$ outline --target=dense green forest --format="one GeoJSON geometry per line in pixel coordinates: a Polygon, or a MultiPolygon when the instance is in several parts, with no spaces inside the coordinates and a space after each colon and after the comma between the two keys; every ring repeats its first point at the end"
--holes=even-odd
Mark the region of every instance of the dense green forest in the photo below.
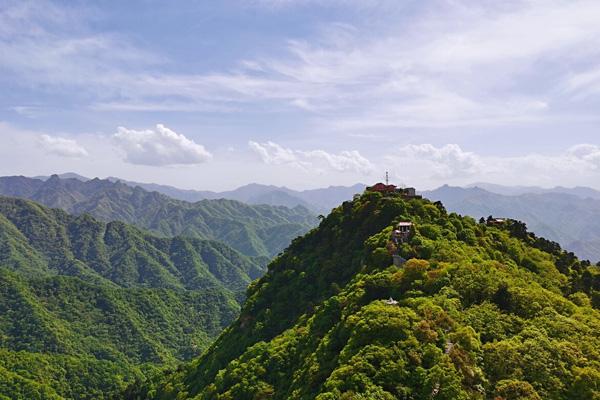
{"type": "Polygon", "coordinates": [[[366,192],[360,199],[343,204],[322,220],[319,228],[294,241],[288,249],[271,263],[265,276],[251,285],[240,316],[202,356],[170,373],[131,386],[125,394],[128,399],[399,399],[600,399],[600,313],[600,269],[562,250],[559,245],[528,232],[524,224],[511,220],[497,227],[446,211],[443,204],[366,192]],[[394,225],[402,220],[414,223],[410,238],[398,247],[389,239],[394,225]],[[392,265],[393,252],[409,260],[401,266],[392,265]]]}
{"type": "Polygon", "coordinates": [[[30,199],[50,207],[63,209],[69,213],[79,215],[87,213],[103,221],[122,221],[151,231],[161,236],[170,237],[180,235],[196,238],[218,240],[248,256],[259,257],[264,264],[288,245],[292,239],[308,231],[318,223],[316,216],[307,209],[300,206],[292,208],[264,205],[249,205],[237,201],[220,199],[202,201],[191,203],[171,198],[157,192],[150,192],[138,187],[132,187],[120,182],[112,182],[108,180],[94,179],[84,182],[77,179],[61,179],[56,174],[45,181],[21,176],[0,178],[0,195],[30,199]]]}
{"type": "Polygon", "coordinates": [[[0,398],[21,399],[52,399],[56,398],[101,399],[121,391],[133,381],[200,354],[226,326],[236,318],[247,284],[265,271],[261,264],[222,243],[192,238],[160,238],[120,222],[103,223],[88,215],[72,216],[60,210],[49,209],[27,200],[0,197],[0,398]]]}
{"type": "MultiPolygon", "coordinates": [[[[516,195],[504,195],[493,193],[477,187],[473,188],[452,187],[445,185],[435,190],[422,193],[430,199],[441,201],[448,210],[478,218],[483,215],[498,215],[524,221],[530,229],[540,236],[561,243],[561,246],[573,252],[581,258],[596,262],[600,261],[600,226],[597,222],[600,218],[600,199],[588,198],[565,193],[527,193],[516,195]]],[[[585,191],[585,195],[593,196],[594,192],[589,193],[585,191]]]]}

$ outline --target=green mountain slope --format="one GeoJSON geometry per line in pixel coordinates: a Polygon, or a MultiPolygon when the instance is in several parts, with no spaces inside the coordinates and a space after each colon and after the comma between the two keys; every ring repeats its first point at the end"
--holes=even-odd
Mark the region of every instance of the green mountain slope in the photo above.
{"type": "Polygon", "coordinates": [[[238,314],[240,301],[249,282],[263,273],[262,266],[222,243],[192,238],[160,238],[120,222],[103,223],[88,215],[72,216],[61,210],[47,208],[28,200],[0,197],[0,397],[31,399],[61,398],[94,399],[105,398],[154,370],[166,367],[199,354],[238,314]]]}
{"type": "Polygon", "coordinates": [[[600,397],[600,312],[600,278],[599,268],[578,260],[555,244],[527,232],[524,225],[514,220],[496,228],[445,211],[442,205],[419,199],[407,200],[366,192],[360,199],[343,204],[322,221],[318,229],[297,240],[269,266],[269,273],[251,286],[240,316],[200,358],[174,372],[128,390],[126,399],[549,399],[594,399],[600,397]],[[401,220],[415,223],[410,240],[396,247],[390,239],[393,226],[401,220]],[[392,266],[392,251],[409,260],[401,266],[392,266]]]}
{"type": "Polygon", "coordinates": [[[292,209],[280,206],[256,205],[248,205],[232,200],[204,200],[194,203],[173,199],[156,192],[149,192],[139,187],[132,187],[123,183],[106,180],[94,179],[84,182],[77,179],[62,179],[55,175],[44,181],[37,179],[21,177],[0,177],[0,195],[21,197],[36,201],[50,207],[60,208],[70,213],[80,215],[86,213],[104,221],[121,221],[135,225],[160,235],[169,237],[179,235],[221,241],[246,255],[257,257],[272,257],[285,248],[293,238],[306,232],[316,224],[316,217],[306,208],[299,206],[292,209]],[[272,240],[274,234],[280,235],[278,240],[272,240]]]}

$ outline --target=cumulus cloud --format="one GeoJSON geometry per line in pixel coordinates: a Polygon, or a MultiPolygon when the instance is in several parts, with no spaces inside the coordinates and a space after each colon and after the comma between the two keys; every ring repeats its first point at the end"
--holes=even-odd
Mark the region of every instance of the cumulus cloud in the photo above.
{"type": "Polygon", "coordinates": [[[39,137],[39,142],[42,147],[47,153],[63,157],[67,157],[76,158],[88,156],[87,150],[82,146],[78,144],[75,140],[56,137],[44,134],[39,137]]]}
{"type": "Polygon", "coordinates": [[[283,147],[276,143],[270,141],[263,143],[258,143],[253,141],[249,141],[249,146],[261,159],[264,163],[271,164],[289,164],[298,162],[298,158],[294,151],[283,147]]]}
{"type": "Polygon", "coordinates": [[[187,165],[199,164],[208,161],[212,156],[203,146],[184,136],[175,132],[161,124],[157,124],[155,129],[141,130],[141,131],[130,129],[123,127],[119,127],[117,132],[113,136],[114,142],[125,152],[125,161],[133,164],[154,166],[187,165]]]}
{"type": "Polygon", "coordinates": [[[552,187],[559,185],[587,185],[598,180],[600,171],[600,146],[593,144],[578,144],[554,154],[545,154],[529,153],[511,156],[495,156],[483,155],[464,150],[458,144],[448,144],[438,147],[431,144],[413,144],[401,147],[386,154],[383,158],[383,165],[390,170],[394,178],[409,179],[417,186],[425,186],[434,187],[445,183],[466,184],[476,181],[500,183],[510,185],[531,185],[552,187]]]}
{"type": "Polygon", "coordinates": [[[431,169],[437,176],[448,178],[463,175],[471,175],[481,171],[483,163],[480,157],[474,153],[465,151],[457,144],[447,144],[441,147],[437,147],[431,144],[412,144],[401,147],[393,154],[386,158],[392,161],[399,158],[407,160],[415,160],[427,163],[431,169]]]}
{"type": "Polygon", "coordinates": [[[343,151],[338,154],[332,154],[322,150],[312,150],[314,151],[302,152],[298,152],[303,156],[311,160],[322,160],[333,169],[339,171],[353,171],[366,173],[372,171],[374,167],[370,161],[364,157],[356,150],[350,151],[343,151]]]}
{"type": "Polygon", "coordinates": [[[338,154],[334,154],[321,150],[315,150],[305,151],[286,148],[276,143],[269,141],[262,143],[251,141],[249,143],[250,149],[257,154],[264,163],[276,165],[291,165],[303,169],[321,171],[327,169],[342,172],[348,172],[367,173],[371,172],[374,168],[373,164],[356,150],[350,151],[342,151],[338,154]]]}

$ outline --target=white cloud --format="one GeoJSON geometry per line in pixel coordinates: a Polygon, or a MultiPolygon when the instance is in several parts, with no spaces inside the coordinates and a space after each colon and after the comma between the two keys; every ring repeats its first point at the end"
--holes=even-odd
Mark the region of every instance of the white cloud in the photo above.
{"type": "Polygon", "coordinates": [[[262,161],[267,164],[291,164],[299,162],[296,154],[293,150],[285,148],[275,143],[270,141],[263,143],[258,143],[253,141],[249,141],[249,148],[258,154],[262,161]]]}
{"type": "Polygon", "coordinates": [[[119,127],[117,132],[112,136],[114,141],[125,152],[125,161],[134,164],[156,166],[183,165],[198,164],[208,161],[212,156],[202,145],[198,144],[182,135],[175,132],[161,124],[157,124],[155,129],[150,129],[141,131],[119,127]]]}
{"type": "Polygon", "coordinates": [[[297,152],[308,160],[323,161],[334,170],[342,172],[345,171],[352,171],[360,173],[370,173],[374,168],[373,164],[356,150],[350,151],[343,151],[338,154],[332,154],[322,150],[313,150],[311,151],[299,151],[297,152]]]}
{"type": "Polygon", "coordinates": [[[249,146],[251,150],[257,154],[264,163],[276,165],[290,165],[301,169],[322,172],[327,169],[342,172],[354,172],[364,174],[368,174],[374,169],[374,165],[357,151],[342,151],[338,154],[334,154],[321,150],[314,150],[306,151],[289,149],[270,141],[264,143],[260,143],[253,141],[249,141],[249,146]]]}
{"type": "Polygon", "coordinates": [[[76,158],[88,156],[88,151],[74,140],[51,136],[43,133],[39,138],[39,143],[47,153],[63,157],[67,157],[76,158]]]}
{"type": "Polygon", "coordinates": [[[507,72],[514,73],[515,68],[520,69],[543,58],[547,60],[556,57],[568,49],[586,50],[586,53],[573,54],[577,57],[582,57],[590,51],[594,52],[594,48],[587,48],[600,32],[600,28],[597,23],[600,12],[600,3],[593,0],[559,1],[514,1],[509,8],[484,3],[469,8],[466,3],[457,2],[460,6],[445,10],[454,14],[458,11],[459,21],[438,22],[438,27],[444,28],[446,35],[435,36],[419,52],[418,56],[423,58],[424,63],[439,70],[456,69],[471,71],[475,67],[494,64],[499,62],[503,69],[511,67],[507,72]],[[526,64],[514,64],[515,60],[526,64]]]}
{"type": "Polygon", "coordinates": [[[481,158],[477,155],[471,152],[464,151],[456,144],[449,144],[439,147],[434,146],[431,144],[412,144],[401,147],[391,155],[386,156],[386,159],[393,164],[400,162],[406,165],[414,162],[418,162],[424,164],[429,172],[433,172],[438,178],[454,178],[458,176],[471,176],[482,171],[483,165],[481,158]]]}
{"type": "Polygon", "coordinates": [[[93,7],[55,4],[50,1],[15,1],[7,0],[0,9],[0,52],[1,58],[0,69],[5,75],[22,77],[27,87],[45,86],[54,88],[62,91],[77,88],[83,89],[87,93],[100,97],[120,92],[118,87],[127,88],[126,81],[134,77],[139,68],[147,68],[164,61],[160,56],[143,50],[133,44],[127,38],[109,33],[97,33],[90,29],[89,22],[95,18],[93,7]]]}
{"type": "MultiPolygon", "coordinates": [[[[566,90],[573,94],[599,92],[598,66],[600,59],[596,44],[600,38],[600,3],[592,0],[562,1],[512,1],[509,6],[486,2],[440,1],[420,2],[415,15],[396,15],[405,8],[392,1],[339,0],[329,4],[355,10],[368,8],[378,26],[331,23],[310,38],[283,41],[275,56],[236,60],[232,69],[200,74],[169,73],[160,68],[169,62],[158,55],[141,50],[125,38],[107,34],[90,34],[88,29],[64,28],[85,23],[87,15],[46,3],[15,2],[0,14],[0,53],[3,57],[2,68],[23,78],[28,84],[61,87],[82,87],[97,94],[91,106],[95,109],[141,111],[153,110],[182,111],[238,110],[268,102],[277,107],[295,107],[320,117],[327,128],[358,130],[394,127],[437,127],[498,124],[536,120],[557,114],[557,104],[569,100],[556,94],[566,90]]],[[[283,6],[309,4],[312,0],[247,0],[248,4],[268,5],[277,9],[283,6]]]]}
{"type": "Polygon", "coordinates": [[[444,184],[464,185],[474,182],[488,182],[509,185],[529,185],[551,187],[562,185],[570,186],[574,185],[593,186],[593,182],[600,182],[600,146],[591,144],[581,144],[573,146],[555,154],[540,154],[532,153],[510,156],[485,155],[467,151],[455,144],[447,144],[439,147],[429,144],[414,144],[401,147],[383,156],[381,166],[389,171],[392,178],[399,183],[408,183],[420,188],[431,188],[444,184]]]}

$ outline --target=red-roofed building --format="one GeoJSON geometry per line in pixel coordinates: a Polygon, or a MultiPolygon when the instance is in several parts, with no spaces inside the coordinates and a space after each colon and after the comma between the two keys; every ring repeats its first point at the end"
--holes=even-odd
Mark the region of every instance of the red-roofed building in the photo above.
{"type": "Polygon", "coordinates": [[[396,191],[396,186],[394,185],[387,185],[383,183],[376,183],[375,185],[368,187],[367,188],[368,191],[372,191],[384,193],[392,193],[396,191]]]}

